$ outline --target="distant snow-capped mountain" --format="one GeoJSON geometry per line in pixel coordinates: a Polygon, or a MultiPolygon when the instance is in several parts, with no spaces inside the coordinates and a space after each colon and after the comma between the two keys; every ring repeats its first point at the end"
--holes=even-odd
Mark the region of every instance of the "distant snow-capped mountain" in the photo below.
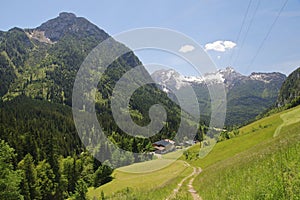
{"type": "Polygon", "coordinates": [[[179,89],[187,85],[198,84],[204,84],[208,85],[209,84],[224,83],[226,87],[232,87],[236,82],[253,80],[258,81],[265,83],[269,83],[277,79],[282,80],[286,78],[285,75],[276,72],[272,73],[259,73],[253,72],[251,75],[247,76],[241,74],[230,67],[225,68],[227,69],[221,69],[216,72],[212,73],[205,74],[202,76],[184,76],[172,69],[164,70],[160,70],[156,71],[151,75],[154,81],[161,85],[166,92],[168,88],[172,88],[179,89]]]}
{"type": "Polygon", "coordinates": [[[169,94],[170,97],[176,101],[173,92],[184,90],[186,86],[192,86],[197,96],[201,110],[203,115],[209,116],[210,99],[207,85],[223,83],[226,89],[227,95],[227,109],[228,109],[226,122],[228,125],[245,123],[256,116],[265,109],[266,109],[275,103],[280,88],[286,77],[285,75],[277,72],[269,73],[264,73],[252,72],[249,76],[243,75],[230,67],[225,68],[227,69],[221,69],[215,72],[206,74],[202,76],[184,76],[172,69],[166,70],[160,70],[155,72],[151,75],[154,81],[159,84],[163,91],[169,94]]]}

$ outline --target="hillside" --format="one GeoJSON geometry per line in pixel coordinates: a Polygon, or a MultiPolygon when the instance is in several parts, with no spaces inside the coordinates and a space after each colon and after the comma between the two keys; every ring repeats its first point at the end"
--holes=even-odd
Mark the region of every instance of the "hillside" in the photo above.
{"type": "MultiPolygon", "coordinates": [[[[64,105],[68,106],[72,106],[72,92],[76,74],[80,66],[90,51],[101,42],[110,37],[109,35],[82,17],[78,17],[71,13],[61,13],[59,16],[44,23],[39,27],[31,29],[26,29],[14,28],[6,32],[1,32],[0,37],[0,76],[1,80],[0,91],[0,96],[3,102],[10,101],[19,96],[26,96],[31,98],[64,105]]],[[[133,137],[128,137],[115,123],[110,109],[112,91],[117,81],[127,72],[134,67],[142,64],[138,58],[130,51],[113,62],[107,69],[99,82],[96,97],[96,110],[98,113],[98,119],[102,127],[107,135],[114,135],[114,140],[126,149],[132,148],[127,146],[129,140],[133,140],[133,137]]],[[[178,128],[180,117],[180,108],[174,103],[158,88],[154,85],[147,85],[135,91],[130,101],[131,114],[134,121],[140,125],[145,125],[149,123],[150,119],[148,113],[150,107],[155,104],[160,103],[166,110],[168,117],[166,123],[169,125],[162,129],[161,133],[150,139],[155,141],[163,137],[173,138],[175,132],[178,128]]],[[[142,151],[150,141],[148,140],[140,139],[139,143],[145,144],[135,151],[142,151]]],[[[141,68],[141,73],[145,79],[150,79],[150,76],[144,68],[141,68]]],[[[121,44],[116,41],[112,40],[116,47],[126,48],[121,44]]]]}
{"type": "Polygon", "coordinates": [[[151,75],[154,80],[161,85],[162,89],[169,94],[169,95],[176,103],[176,99],[173,94],[174,91],[184,92],[186,86],[192,86],[198,99],[202,116],[201,117],[209,121],[210,109],[210,101],[209,92],[207,88],[207,85],[222,83],[225,85],[227,94],[227,111],[225,124],[228,126],[240,125],[245,124],[249,121],[254,119],[257,115],[275,104],[280,89],[283,82],[286,78],[284,74],[273,72],[275,73],[256,73],[254,72],[248,76],[243,75],[239,73],[232,68],[227,68],[223,70],[219,70],[215,73],[205,74],[201,77],[195,76],[184,76],[173,70],[160,70],[155,72],[151,75]]]}
{"type": "Polygon", "coordinates": [[[277,102],[278,107],[280,107],[284,106],[288,104],[296,104],[294,105],[300,104],[299,100],[300,98],[300,68],[298,68],[288,76],[286,80],[284,82],[280,90],[277,102]]]}
{"type": "Polygon", "coordinates": [[[69,107],[54,103],[44,102],[40,100],[31,99],[23,96],[20,96],[11,101],[2,103],[0,105],[0,116],[1,138],[9,143],[15,150],[17,154],[17,160],[20,161],[26,154],[30,153],[37,162],[48,157],[49,153],[48,151],[51,144],[61,148],[55,148],[55,154],[66,156],[71,155],[75,152],[79,153],[83,151],[84,149],[78,136],[73,121],[71,109],[69,107]]]}
{"type": "Polygon", "coordinates": [[[287,110],[263,119],[240,129],[241,136],[218,144],[208,157],[202,160],[192,162],[203,167],[203,173],[195,180],[194,185],[199,194],[205,199],[222,199],[226,198],[239,199],[297,199],[300,190],[299,173],[300,155],[298,150],[300,146],[299,139],[300,131],[300,106],[293,109],[287,110]]]}
{"type": "MultiPolygon", "coordinates": [[[[150,84],[144,86],[135,91],[130,100],[130,115],[137,124],[144,126],[150,123],[149,110],[152,105],[159,104],[166,108],[167,118],[163,128],[159,133],[150,138],[134,137],[127,134],[118,127],[112,115],[111,106],[111,97],[115,84],[124,74],[138,65],[142,64],[132,51],[121,56],[110,64],[99,81],[96,92],[96,106],[97,118],[106,136],[111,142],[100,141],[95,149],[86,150],[77,134],[72,114],[72,91],[76,74],[85,58],[93,48],[106,39],[110,37],[107,33],[85,19],[70,13],[61,13],[59,16],[44,23],[38,27],[29,29],[13,28],[5,32],[0,32],[0,126],[0,140],[5,144],[3,148],[10,147],[16,154],[11,155],[12,159],[7,162],[13,166],[8,168],[22,174],[18,181],[22,183],[19,187],[20,193],[26,199],[63,199],[71,197],[85,190],[85,187],[98,186],[110,181],[113,167],[131,164],[131,163],[151,159],[151,155],[143,157],[134,156],[132,152],[138,153],[147,152],[152,149],[152,142],[165,138],[173,138],[179,126],[181,119],[180,107],[168,98],[166,94],[154,85],[150,84]],[[110,157],[110,168],[93,158],[91,154],[106,161],[110,157]],[[129,151],[129,153],[112,150],[112,144],[129,151]],[[47,187],[47,193],[42,192],[47,187]],[[103,157],[105,150],[107,157],[103,157]]],[[[197,124],[186,114],[187,120],[182,120],[186,128],[195,129],[197,124]]],[[[142,66],[140,72],[146,80],[152,78],[142,66]]],[[[127,48],[123,45],[111,39],[113,47],[127,48]]],[[[93,134],[92,127],[88,127],[87,134],[93,134]]],[[[0,178],[0,182],[9,184],[8,180],[0,178]]]]}
{"type": "MultiPolygon", "coordinates": [[[[75,193],[76,184],[83,180],[86,186],[99,185],[98,181],[104,183],[110,181],[111,170],[104,171],[100,163],[89,154],[86,151],[79,138],[74,125],[71,108],[63,105],[30,98],[23,96],[19,96],[10,101],[0,103],[0,142],[4,143],[12,149],[10,159],[4,161],[0,160],[0,167],[4,172],[3,164],[10,165],[12,170],[19,175],[13,180],[20,183],[16,185],[14,191],[25,199],[64,199],[75,193]],[[101,179],[93,177],[97,174],[101,175],[101,179]]],[[[5,193],[12,194],[9,190],[11,182],[3,174],[0,176],[1,188],[0,195],[1,199],[18,199],[20,198],[5,196],[5,193]]],[[[4,149],[0,149],[1,154],[4,149]]]]}
{"type": "MultiPolygon", "coordinates": [[[[176,163],[162,170],[150,173],[144,174],[125,173],[121,171],[114,174],[115,179],[110,183],[100,187],[95,190],[90,189],[89,193],[90,197],[96,196],[100,196],[102,191],[107,199],[153,199],[153,196],[161,199],[165,199],[173,193],[172,189],[176,188],[178,183],[182,184],[177,194],[173,199],[194,199],[188,189],[191,182],[199,195],[204,199],[225,199],[229,198],[234,199],[290,199],[297,198],[300,190],[299,168],[300,160],[299,148],[300,124],[300,107],[298,107],[278,113],[250,124],[239,129],[239,135],[235,138],[218,143],[216,145],[209,155],[202,159],[198,159],[199,148],[199,144],[194,146],[187,151],[187,156],[183,156],[182,160],[193,166],[202,168],[202,172],[196,177],[188,177],[191,173],[192,167],[186,166],[190,171],[180,179],[175,178],[162,185],[154,185],[155,179],[160,173],[169,173],[169,179],[174,176],[173,172],[166,172],[173,169],[175,164],[179,167],[181,165],[176,163]],[[135,185],[133,180],[143,176],[152,178],[143,179],[143,184],[135,185]],[[130,180],[125,188],[116,186],[127,180],[130,180]],[[280,132],[275,135],[276,130],[280,132]]],[[[145,167],[153,163],[145,163],[145,167]]]]}
{"type": "MultiPolygon", "coordinates": [[[[223,134],[229,136],[223,138],[205,158],[199,159],[199,147],[208,145],[214,138],[210,138],[187,149],[165,141],[168,145],[179,150],[163,155],[148,153],[154,151],[153,143],[166,138],[182,144],[193,143],[193,139],[201,141],[207,132],[213,133],[223,129],[207,128],[210,111],[210,99],[206,84],[219,84],[217,75],[226,86],[228,107],[226,123],[229,129],[234,125],[246,123],[275,102],[281,85],[286,77],[279,73],[253,73],[247,77],[230,68],[200,77],[183,77],[172,71],[159,71],[151,77],[137,56],[123,44],[116,41],[107,33],[84,18],[71,13],[64,12],[35,28],[13,28],[7,31],[0,31],[0,195],[0,199],[23,199],[27,200],[36,199],[84,199],[88,196],[93,199],[199,199],[198,194],[205,199],[227,198],[238,199],[296,199],[300,189],[299,154],[300,106],[267,117],[239,129],[234,128],[232,132],[223,130],[223,134]],[[195,117],[180,108],[169,89],[181,90],[187,84],[192,86],[196,92],[203,116],[206,121],[195,121],[195,117]],[[90,91],[86,92],[82,89],[90,80],[81,82],[75,89],[79,94],[73,95],[73,88],[76,75],[87,57],[91,58],[92,68],[86,72],[98,81],[90,91]],[[150,81],[152,77],[162,84],[162,88],[153,83],[138,87],[130,97],[115,89],[119,82],[134,86],[140,86],[141,79],[150,81]],[[109,38],[109,51],[100,51],[102,58],[89,56],[97,45],[109,38]],[[115,53],[123,50],[128,52],[116,58],[106,69],[105,59],[115,53]],[[146,131],[132,127],[131,121],[142,127],[149,126],[153,128],[162,126],[158,134],[153,135],[153,129],[146,131]],[[80,108],[71,100],[81,97],[91,100],[95,95],[95,101],[85,101],[80,108]],[[141,77],[124,77],[137,66],[141,66],[138,71],[141,77]],[[74,114],[81,113],[82,126],[75,126],[74,114]],[[116,108],[121,111],[117,114],[124,129],[117,122],[113,107],[115,101],[116,108]],[[166,120],[153,120],[153,116],[161,115],[165,109],[166,120]],[[116,99],[129,100],[123,108],[116,99]],[[152,105],[162,105],[155,110],[152,105]],[[91,120],[91,113],[96,120],[91,120]],[[92,102],[91,107],[85,106],[92,102]],[[97,129],[98,123],[102,129],[97,129]],[[181,130],[183,134],[176,134],[181,130]],[[103,69],[103,74],[99,73],[103,69]],[[218,184],[218,188],[213,187],[218,184]]],[[[299,69],[285,81],[280,93],[279,106],[296,105],[299,101],[299,69]]]]}

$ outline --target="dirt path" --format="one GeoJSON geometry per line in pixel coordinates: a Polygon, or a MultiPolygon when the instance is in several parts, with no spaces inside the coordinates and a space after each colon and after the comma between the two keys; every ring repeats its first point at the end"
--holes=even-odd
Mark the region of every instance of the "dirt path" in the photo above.
{"type": "MultiPolygon", "coordinates": [[[[179,191],[185,181],[190,178],[193,177],[189,182],[187,186],[189,187],[188,192],[191,193],[192,196],[194,200],[202,200],[202,199],[197,193],[194,189],[192,185],[193,182],[195,177],[202,172],[201,168],[196,169],[198,168],[193,167],[193,172],[189,175],[183,178],[181,181],[173,191],[173,193],[168,197],[165,199],[168,200],[175,199],[176,195],[179,191]]],[[[185,162],[186,165],[190,167],[190,165],[189,164],[185,162]]]]}
{"type": "Polygon", "coordinates": [[[202,171],[202,169],[200,168],[196,169],[194,166],[194,174],[192,179],[190,179],[188,186],[189,189],[188,192],[191,193],[192,196],[194,200],[202,200],[202,198],[198,195],[196,190],[192,187],[194,186],[192,185],[194,180],[196,176],[200,174],[202,171]]]}

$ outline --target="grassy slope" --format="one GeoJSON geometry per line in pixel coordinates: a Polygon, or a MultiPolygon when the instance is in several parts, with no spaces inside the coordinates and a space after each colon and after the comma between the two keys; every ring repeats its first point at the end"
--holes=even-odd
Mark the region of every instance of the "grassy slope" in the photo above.
{"type": "MultiPolygon", "coordinates": [[[[160,170],[152,172],[146,173],[128,173],[123,171],[134,171],[133,168],[136,168],[136,165],[128,166],[129,169],[125,169],[117,170],[113,173],[114,180],[113,181],[98,188],[90,188],[88,194],[90,198],[96,197],[99,198],[102,190],[104,192],[105,196],[109,196],[113,199],[131,199],[135,198],[140,199],[162,199],[167,197],[172,191],[175,186],[186,176],[192,172],[192,168],[189,167],[184,161],[178,160],[172,164],[160,170]],[[129,192],[135,194],[129,197],[129,192]]],[[[156,160],[149,162],[147,162],[143,165],[147,168],[157,162],[156,160]]],[[[138,168],[142,167],[138,164],[138,168]]]]}
{"type": "MultiPolygon", "coordinates": [[[[247,150],[267,139],[272,138],[274,133],[279,125],[281,125],[283,121],[279,116],[283,113],[278,113],[274,115],[260,120],[241,128],[240,131],[240,136],[218,143],[214,148],[204,159],[188,161],[196,166],[199,166],[204,169],[209,166],[215,163],[226,159],[234,156],[239,153],[247,150]]],[[[199,152],[199,146],[195,146],[188,151],[192,154],[195,154],[199,152]]]]}
{"type": "MultiPolygon", "coordinates": [[[[219,143],[207,157],[202,160],[196,160],[192,161],[193,164],[202,166],[204,169],[203,173],[195,180],[194,186],[201,196],[205,199],[299,199],[300,189],[300,122],[300,107],[298,107],[282,112],[256,122],[240,129],[243,135],[234,139],[219,143]],[[276,132],[276,137],[273,136],[276,132]]],[[[193,151],[197,151],[194,147],[193,151]]]]}
{"type": "MultiPolygon", "coordinates": [[[[274,198],[275,193],[284,194],[286,198],[289,193],[293,194],[298,186],[297,179],[290,180],[291,183],[286,185],[283,178],[278,175],[282,173],[283,167],[282,163],[286,162],[289,168],[296,168],[300,172],[299,165],[300,152],[296,150],[299,148],[300,130],[300,106],[295,108],[281,112],[248,125],[240,129],[240,136],[223,142],[218,143],[209,155],[202,159],[194,159],[186,161],[195,166],[199,166],[203,168],[203,172],[194,180],[194,187],[204,199],[226,199],[230,197],[233,199],[239,199],[268,198],[260,195],[269,195],[270,199],[274,198]],[[280,190],[272,191],[271,189],[276,187],[287,188],[287,191],[280,190]],[[274,133],[279,130],[278,126],[282,128],[275,138],[274,133]],[[276,177],[269,176],[276,173],[276,177]],[[284,160],[281,155],[285,155],[284,160]],[[274,166],[274,170],[269,170],[274,166]]],[[[114,174],[114,180],[110,183],[98,188],[89,190],[88,197],[99,197],[102,191],[113,199],[163,199],[168,196],[184,176],[190,174],[192,169],[186,166],[183,161],[178,160],[177,162],[161,170],[152,173],[140,174],[127,173],[116,170],[114,174]]],[[[194,146],[188,151],[193,155],[197,154],[199,150],[199,146],[194,146]]],[[[184,187],[179,194],[184,199],[190,198],[184,187]]],[[[145,163],[145,168],[155,163],[154,162],[145,163]]],[[[134,165],[129,167],[129,171],[138,166],[134,165]]],[[[283,196],[275,196],[283,199],[283,196]]],[[[300,177],[297,173],[295,176],[300,177]]]]}

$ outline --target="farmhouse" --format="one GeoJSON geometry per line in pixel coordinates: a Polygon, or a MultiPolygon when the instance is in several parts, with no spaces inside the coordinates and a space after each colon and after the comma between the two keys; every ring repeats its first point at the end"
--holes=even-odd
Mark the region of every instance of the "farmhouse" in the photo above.
{"type": "Polygon", "coordinates": [[[175,150],[176,149],[175,146],[175,142],[171,140],[167,139],[163,139],[165,140],[161,140],[154,143],[152,145],[155,149],[155,153],[162,154],[164,154],[175,150]]]}

